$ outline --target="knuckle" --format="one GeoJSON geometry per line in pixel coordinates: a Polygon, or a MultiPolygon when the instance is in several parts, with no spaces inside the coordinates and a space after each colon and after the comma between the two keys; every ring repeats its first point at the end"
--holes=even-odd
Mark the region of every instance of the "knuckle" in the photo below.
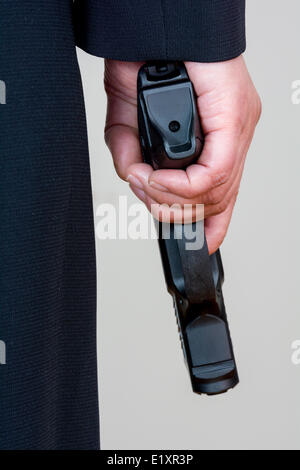
{"type": "Polygon", "coordinates": [[[239,189],[236,189],[235,191],[230,194],[226,197],[223,197],[222,200],[215,205],[213,210],[214,210],[215,215],[218,215],[223,213],[228,209],[232,202],[235,204],[236,201],[239,193],[239,189]]]}
{"type": "Polygon", "coordinates": [[[254,97],[253,95],[251,100],[250,117],[250,121],[255,127],[258,123],[260,119],[262,112],[262,103],[261,99],[256,90],[254,92],[254,97]]]}
{"type": "Polygon", "coordinates": [[[228,205],[228,201],[226,199],[222,199],[215,207],[215,211],[214,211],[216,215],[218,215],[224,212],[226,209],[228,205]]]}
{"type": "Polygon", "coordinates": [[[228,181],[230,177],[230,173],[231,173],[229,169],[223,169],[218,172],[214,172],[211,176],[211,188],[213,189],[224,184],[228,181]]]}
{"type": "Polygon", "coordinates": [[[236,134],[240,135],[243,133],[245,126],[245,122],[244,115],[241,114],[243,113],[236,113],[234,117],[233,118],[232,123],[235,130],[236,134]]]}
{"type": "Polygon", "coordinates": [[[218,188],[209,192],[205,197],[205,203],[211,205],[215,205],[219,204],[222,200],[224,196],[223,191],[218,188]]]}

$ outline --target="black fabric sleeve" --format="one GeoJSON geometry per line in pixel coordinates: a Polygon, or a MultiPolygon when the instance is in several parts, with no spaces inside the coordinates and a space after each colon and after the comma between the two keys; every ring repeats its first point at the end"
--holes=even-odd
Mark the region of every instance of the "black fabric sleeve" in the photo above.
{"type": "Polygon", "coordinates": [[[238,56],[245,51],[245,0],[74,0],[74,19],[76,42],[79,47],[94,55],[107,58],[129,61],[160,60],[188,60],[202,62],[211,62],[228,60],[238,56]]]}

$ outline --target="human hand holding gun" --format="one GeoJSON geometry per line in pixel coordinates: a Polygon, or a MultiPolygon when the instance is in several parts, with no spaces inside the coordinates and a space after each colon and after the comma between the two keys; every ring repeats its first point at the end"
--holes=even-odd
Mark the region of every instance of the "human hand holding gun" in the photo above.
{"type": "MultiPolygon", "coordinates": [[[[203,233],[203,221],[193,220],[196,204],[200,203],[193,191],[193,185],[201,167],[203,180],[207,182],[208,192],[216,192],[219,187],[228,185],[226,196],[229,200],[222,209],[222,201],[216,193],[207,204],[215,210],[209,218],[210,226],[206,221],[205,232],[207,237],[214,221],[222,213],[223,219],[229,211],[228,225],[237,194],[231,186],[239,185],[245,157],[251,140],[224,153],[227,159],[223,166],[208,153],[210,148],[205,139],[212,136],[211,132],[219,132],[218,145],[232,144],[243,132],[242,124],[235,122],[230,125],[240,126],[231,142],[234,132],[229,125],[223,127],[221,134],[219,127],[222,121],[216,110],[220,110],[220,99],[214,101],[213,111],[207,112],[206,126],[212,125],[213,131],[207,132],[199,118],[199,96],[194,88],[183,62],[161,62],[155,61],[139,67],[136,92],[138,99],[135,114],[138,118],[139,145],[144,164],[132,162],[127,179],[136,195],[146,203],[154,216],[163,222],[158,225],[159,244],[168,291],[172,295],[184,356],[190,375],[193,391],[200,394],[214,395],[224,393],[238,384],[239,380],[222,292],[224,276],[220,252],[213,250],[210,257],[206,237],[203,245],[197,247],[191,252],[189,247],[190,235],[203,233]],[[169,196],[172,189],[172,200],[160,200],[159,193],[165,193],[165,197],[169,196]],[[233,156],[238,151],[242,158],[238,165],[233,156]],[[186,207],[188,203],[191,209],[187,221],[186,207]],[[235,171],[236,176],[230,186],[231,176],[235,171]],[[154,179],[157,174],[164,187],[154,179]],[[206,149],[206,162],[201,160],[206,149]],[[174,196],[177,205],[179,209],[174,210],[174,196]],[[189,200],[185,198],[188,187],[189,200]],[[218,169],[213,173],[211,166],[218,169]]],[[[119,122],[107,127],[108,143],[110,131],[122,128],[119,122]]],[[[109,105],[114,106],[114,100],[120,98],[113,90],[114,99],[110,97],[109,105]]],[[[108,119],[111,111],[108,107],[108,119]]],[[[127,100],[127,104],[135,105],[127,100]]]]}
{"type": "MultiPolygon", "coordinates": [[[[129,182],[131,188],[138,198],[144,202],[150,211],[151,205],[164,204],[170,205],[205,204],[205,230],[209,252],[214,253],[220,246],[227,232],[238,193],[246,157],[261,111],[261,103],[251,79],[242,56],[226,62],[212,63],[200,63],[186,62],[185,64],[196,94],[198,110],[205,138],[205,143],[200,159],[185,170],[154,170],[151,166],[143,162],[138,133],[137,108],[137,76],[142,63],[106,60],[105,69],[105,86],[108,98],[107,119],[105,133],[106,141],[111,151],[116,171],[121,178],[129,182]]],[[[158,211],[161,218],[167,219],[169,214],[164,213],[169,210],[164,205],[158,211]]],[[[173,213],[175,219],[181,219],[182,213],[173,213]]]]}

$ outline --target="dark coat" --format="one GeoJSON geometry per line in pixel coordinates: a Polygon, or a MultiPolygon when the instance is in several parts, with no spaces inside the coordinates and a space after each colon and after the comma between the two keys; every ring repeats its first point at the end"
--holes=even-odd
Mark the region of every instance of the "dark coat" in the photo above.
{"type": "Polygon", "coordinates": [[[96,284],[92,202],[85,114],[80,76],[75,51],[75,44],[96,55],[126,60],[164,59],[186,59],[198,61],[218,61],[238,56],[245,48],[244,25],[244,0],[77,0],[0,0],[0,80],[6,84],[6,105],[0,105],[0,339],[6,343],[6,365],[0,365],[0,449],[99,449],[96,355],[96,284]]]}

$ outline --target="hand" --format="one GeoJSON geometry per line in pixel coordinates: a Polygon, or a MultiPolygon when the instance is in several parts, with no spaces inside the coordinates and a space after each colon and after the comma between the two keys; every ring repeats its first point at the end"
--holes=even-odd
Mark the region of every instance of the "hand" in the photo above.
{"type": "Polygon", "coordinates": [[[243,56],[229,61],[209,64],[188,62],[185,64],[196,93],[198,108],[205,136],[205,145],[199,161],[184,170],[154,170],[142,161],[138,135],[136,89],[137,74],[142,63],[135,63],[106,60],[105,75],[105,87],[108,98],[107,120],[105,132],[106,141],[111,151],[117,173],[123,179],[128,181],[132,190],[150,209],[152,204],[194,204],[205,204],[205,230],[210,254],[215,252],[221,244],[227,232],[238,193],[246,156],[261,113],[261,103],[247,70],[243,56]]]}

